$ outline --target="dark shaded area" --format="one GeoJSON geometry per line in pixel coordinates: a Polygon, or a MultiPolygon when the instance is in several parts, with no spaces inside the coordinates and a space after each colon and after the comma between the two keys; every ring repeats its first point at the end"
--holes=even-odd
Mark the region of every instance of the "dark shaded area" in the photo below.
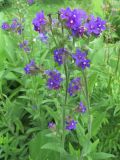
{"type": "Polygon", "coordinates": [[[8,0],[2,0],[4,1],[0,1],[0,11],[4,10],[12,5],[10,1],[8,0]]]}

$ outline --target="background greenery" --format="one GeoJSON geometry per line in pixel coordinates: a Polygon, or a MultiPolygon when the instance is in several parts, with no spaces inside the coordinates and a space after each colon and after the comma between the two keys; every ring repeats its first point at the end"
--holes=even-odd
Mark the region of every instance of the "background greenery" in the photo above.
{"type": "MultiPolygon", "coordinates": [[[[52,58],[50,60],[49,51],[47,47],[39,41],[33,43],[33,39],[38,35],[33,30],[32,21],[37,11],[44,10],[46,14],[55,12],[60,8],[70,6],[73,8],[78,7],[103,18],[108,22],[107,30],[103,36],[91,42],[89,47],[92,64],[90,71],[89,88],[91,99],[90,98],[92,109],[93,122],[92,129],[92,147],[88,148],[86,143],[86,154],[92,153],[95,147],[100,155],[93,156],[92,160],[99,160],[103,155],[103,159],[120,160],[120,79],[120,1],[118,0],[61,0],[36,0],[34,4],[29,6],[25,0],[15,1],[17,0],[0,0],[0,24],[5,21],[11,22],[12,18],[21,16],[25,18],[25,26],[24,37],[29,40],[33,49],[31,57],[35,57],[38,64],[43,64],[45,68],[51,68],[52,58]],[[102,154],[101,151],[115,155],[115,158],[110,158],[102,154]]],[[[45,91],[44,86],[45,82],[42,78],[42,76],[36,77],[28,77],[24,75],[23,67],[26,63],[24,53],[19,49],[18,45],[22,38],[14,34],[6,33],[0,30],[0,160],[47,160],[48,158],[51,160],[57,160],[58,155],[60,152],[64,152],[59,145],[59,141],[54,133],[51,133],[47,128],[48,122],[53,119],[57,121],[60,114],[61,101],[59,99],[59,93],[48,93],[47,88],[45,91]],[[52,143],[53,148],[48,146],[52,143]],[[55,147],[57,143],[57,147],[55,147]]],[[[78,147],[82,147],[82,142],[84,139],[84,133],[85,131],[80,124],[75,134],[80,135],[75,137],[79,139],[80,144],[78,144],[76,139],[70,134],[67,135],[66,142],[66,147],[71,155],[71,157],[66,157],[66,159],[75,160],[75,155],[79,155],[78,147]]],[[[76,100],[71,100],[73,105],[76,100]]],[[[76,76],[79,73],[75,72],[76,76]]],[[[90,160],[92,159],[86,158],[86,159],[90,160]]]]}

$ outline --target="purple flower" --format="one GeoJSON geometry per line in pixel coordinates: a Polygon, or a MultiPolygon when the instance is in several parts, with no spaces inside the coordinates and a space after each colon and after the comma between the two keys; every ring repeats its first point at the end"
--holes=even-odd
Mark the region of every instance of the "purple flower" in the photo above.
{"type": "Polygon", "coordinates": [[[78,21],[78,19],[73,17],[72,15],[68,20],[67,19],[66,26],[70,29],[74,29],[80,25],[80,21],[78,21]]]}
{"type": "Polygon", "coordinates": [[[9,24],[5,22],[4,22],[1,27],[3,30],[9,30],[10,28],[9,24]]]}
{"type": "Polygon", "coordinates": [[[28,1],[28,5],[29,3],[30,5],[34,3],[34,0],[26,0],[28,1]]]}
{"type": "Polygon", "coordinates": [[[66,26],[70,29],[74,29],[79,27],[81,23],[80,14],[79,10],[78,9],[74,9],[72,12],[72,13],[68,18],[66,22],[66,26]]]}
{"type": "Polygon", "coordinates": [[[60,87],[60,83],[64,80],[61,78],[61,74],[56,70],[49,70],[45,71],[45,72],[49,77],[47,81],[47,85],[49,89],[53,89],[56,90],[60,89],[61,85],[60,87]]]}
{"type": "Polygon", "coordinates": [[[78,107],[76,109],[77,112],[85,113],[86,111],[86,106],[83,106],[85,105],[81,102],[80,102],[78,107]]]}
{"type": "Polygon", "coordinates": [[[40,33],[40,38],[41,42],[46,43],[47,43],[48,39],[47,35],[44,33],[40,33]]]}
{"type": "Polygon", "coordinates": [[[54,50],[54,58],[55,62],[56,62],[60,65],[62,65],[64,63],[65,53],[65,49],[63,48],[58,49],[54,50]]]}
{"type": "Polygon", "coordinates": [[[65,9],[61,9],[60,12],[60,16],[62,20],[68,20],[68,19],[72,14],[72,12],[70,8],[69,7],[65,9]]]}
{"type": "Polygon", "coordinates": [[[49,122],[48,124],[48,128],[53,129],[57,126],[56,125],[54,122],[49,122]]]}
{"type": "Polygon", "coordinates": [[[60,12],[60,17],[62,21],[63,21],[65,26],[71,31],[73,36],[81,37],[82,36],[85,34],[89,35],[92,34],[96,35],[97,36],[103,31],[106,29],[106,21],[103,20],[99,17],[97,17],[97,18],[92,15],[91,14],[90,19],[84,10],[78,9],[71,10],[70,8],[65,8],[67,9],[61,9],[60,12]]]}
{"type": "Polygon", "coordinates": [[[65,21],[65,24],[67,28],[71,30],[72,34],[75,36],[83,36],[83,35],[85,31],[84,23],[87,21],[88,17],[88,16],[84,10],[76,9],[72,10],[69,8],[65,8],[67,9],[61,9],[60,11],[60,15],[61,19],[65,21]]]}
{"type": "Polygon", "coordinates": [[[77,9],[79,13],[79,18],[81,22],[82,23],[83,23],[88,19],[88,15],[87,14],[84,10],[80,9],[77,9]]]}
{"type": "Polygon", "coordinates": [[[31,59],[30,63],[25,66],[24,70],[26,74],[36,74],[39,69],[36,65],[33,59],[32,61],[31,59]]]}
{"type": "Polygon", "coordinates": [[[72,34],[73,36],[82,37],[86,31],[86,30],[84,26],[79,26],[78,28],[72,29],[72,34]]]}
{"type": "Polygon", "coordinates": [[[33,22],[34,28],[34,30],[40,33],[45,31],[44,30],[46,24],[46,20],[44,14],[44,12],[42,11],[38,13],[37,12],[35,19],[34,17],[32,24],[33,22]]]}
{"type": "Polygon", "coordinates": [[[26,40],[25,40],[23,42],[19,44],[19,47],[23,49],[24,49],[25,52],[30,52],[30,49],[28,45],[28,41],[26,40]]]}
{"type": "Polygon", "coordinates": [[[102,31],[106,30],[106,21],[103,20],[99,17],[97,17],[96,22],[98,33],[99,35],[102,31]]]}
{"type": "Polygon", "coordinates": [[[73,78],[75,79],[71,80],[70,84],[69,82],[68,92],[70,96],[72,96],[76,94],[81,88],[80,78],[73,78]]]}
{"type": "Polygon", "coordinates": [[[66,129],[69,130],[75,130],[76,128],[76,126],[77,122],[72,119],[73,120],[66,121],[66,129]]]}
{"type": "Polygon", "coordinates": [[[11,28],[13,32],[18,32],[16,33],[21,34],[23,30],[23,26],[22,25],[18,20],[17,18],[16,18],[12,20],[12,23],[10,27],[11,28]]]}
{"type": "Polygon", "coordinates": [[[87,59],[87,56],[85,52],[81,52],[81,50],[79,49],[77,49],[76,52],[77,53],[72,56],[75,61],[76,65],[82,69],[83,71],[86,67],[90,67],[90,61],[91,60],[87,59]]]}
{"type": "Polygon", "coordinates": [[[87,33],[88,35],[93,34],[97,36],[101,34],[99,33],[103,33],[101,32],[104,31],[106,28],[105,24],[106,26],[106,21],[103,20],[99,17],[97,17],[97,18],[92,15],[91,14],[90,21],[89,21],[85,24],[86,30],[87,28],[87,33]]]}

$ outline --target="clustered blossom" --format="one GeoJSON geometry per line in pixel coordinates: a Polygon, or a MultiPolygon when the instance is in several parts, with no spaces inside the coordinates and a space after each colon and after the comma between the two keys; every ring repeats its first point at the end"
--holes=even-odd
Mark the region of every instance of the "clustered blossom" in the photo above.
{"type": "Polygon", "coordinates": [[[58,49],[54,50],[54,58],[55,62],[56,62],[60,65],[62,65],[64,62],[65,54],[66,50],[63,48],[58,49]]]}
{"type": "Polygon", "coordinates": [[[64,23],[67,28],[71,30],[73,36],[78,36],[82,37],[84,34],[87,35],[93,34],[98,36],[100,33],[106,29],[105,24],[106,26],[106,21],[105,21],[98,17],[96,18],[97,17],[87,15],[85,11],[80,9],[77,9],[71,10],[69,7],[65,9],[61,9],[60,12],[60,18],[66,23],[64,23]]]}
{"type": "Polygon", "coordinates": [[[92,15],[91,14],[90,19],[85,25],[85,29],[86,27],[87,33],[88,35],[92,34],[98,36],[96,35],[100,35],[100,33],[106,29],[106,21],[103,20],[99,17],[97,17],[97,18],[92,15]]]}
{"type": "Polygon", "coordinates": [[[34,17],[32,24],[33,22],[34,28],[34,30],[40,33],[43,32],[44,32],[46,23],[46,18],[45,20],[44,12],[42,11],[38,13],[37,12],[35,19],[34,17]]]}
{"type": "Polygon", "coordinates": [[[45,72],[49,77],[47,81],[47,85],[49,89],[57,90],[60,89],[61,85],[61,82],[64,80],[61,78],[61,74],[56,70],[48,70],[45,72]]]}
{"type": "Polygon", "coordinates": [[[34,0],[26,0],[28,1],[28,5],[29,3],[30,5],[34,3],[34,0]]]}
{"type": "Polygon", "coordinates": [[[80,78],[77,77],[77,78],[72,79],[69,84],[68,91],[69,95],[72,96],[76,94],[81,88],[80,78]]]}
{"type": "Polygon", "coordinates": [[[72,30],[72,34],[73,36],[77,36],[78,38],[78,36],[82,37],[86,31],[86,28],[84,26],[80,26],[72,30]]]}
{"type": "Polygon", "coordinates": [[[76,54],[73,54],[72,56],[75,61],[76,65],[83,70],[87,67],[90,67],[90,61],[91,60],[87,59],[87,55],[86,52],[82,52],[80,49],[76,49],[76,54]]]}
{"type": "Polygon", "coordinates": [[[11,26],[10,26],[12,31],[17,33],[20,34],[21,34],[23,30],[23,26],[22,25],[17,18],[13,19],[12,22],[11,26]]]}
{"type": "Polygon", "coordinates": [[[76,129],[76,125],[78,123],[73,119],[69,119],[71,120],[66,121],[66,130],[75,130],[76,129]]]}
{"type": "Polygon", "coordinates": [[[48,124],[48,128],[53,129],[57,126],[56,125],[54,122],[49,122],[48,124]]]}
{"type": "Polygon", "coordinates": [[[10,25],[6,22],[4,22],[1,27],[3,30],[9,30],[10,29],[10,25]]]}
{"type": "Polygon", "coordinates": [[[31,60],[30,63],[25,66],[24,70],[26,74],[35,74],[38,70],[39,69],[36,65],[34,60],[31,60]]]}
{"type": "MultiPolygon", "coordinates": [[[[16,18],[15,17],[12,21],[12,24],[9,24],[6,22],[3,23],[1,28],[4,30],[9,30],[15,32],[19,34],[21,34],[24,28],[23,27],[22,23],[16,18]]],[[[22,21],[23,23],[23,20],[22,21]]]]}
{"type": "Polygon", "coordinates": [[[30,52],[30,49],[28,45],[29,45],[29,44],[27,40],[24,40],[23,42],[19,44],[19,47],[23,49],[24,49],[25,52],[30,52]]]}
{"type": "Polygon", "coordinates": [[[77,112],[85,113],[86,111],[86,106],[83,106],[85,105],[81,102],[80,102],[78,107],[76,109],[77,112]]]}

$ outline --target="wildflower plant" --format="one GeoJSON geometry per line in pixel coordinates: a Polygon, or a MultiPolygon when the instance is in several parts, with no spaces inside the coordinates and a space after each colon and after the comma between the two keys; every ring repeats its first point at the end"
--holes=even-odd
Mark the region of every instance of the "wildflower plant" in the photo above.
{"type": "MultiPolygon", "coordinates": [[[[88,89],[88,73],[92,62],[89,57],[89,49],[87,49],[87,45],[89,45],[90,39],[99,37],[106,28],[106,22],[99,17],[95,17],[94,15],[88,15],[84,10],[78,9],[74,9],[68,8],[64,9],[60,9],[56,15],[58,19],[54,22],[53,14],[45,15],[43,11],[38,12],[32,22],[34,29],[40,36],[43,41],[52,41],[52,43],[50,51],[49,56],[53,57],[53,61],[56,63],[50,68],[54,69],[48,69],[44,72],[46,76],[47,80],[46,84],[48,89],[50,93],[55,92],[60,92],[64,95],[64,99],[62,99],[61,103],[60,116],[58,122],[54,118],[55,123],[49,122],[48,128],[52,128],[56,125],[56,131],[58,128],[58,134],[61,142],[60,143],[62,148],[65,149],[66,136],[69,132],[76,131],[79,123],[79,118],[80,114],[86,114],[87,118],[86,124],[87,128],[86,141],[85,143],[91,144],[91,133],[92,121],[91,116],[90,97],[88,89]],[[72,106],[72,111],[69,107],[70,103],[69,99],[73,99],[77,97],[78,101],[82,100],[77,108],[75,107],[78,102],[72,106]],[[78,43],[81,39],[85,40],[87,43],[85,47],[78,43]],[[79,73],[77,77],[73,77],[74,73],[77,69],[79,73]],[[44,35],[48,35],[47,39],[44,35]],[[68,38],[71,37],[71,40],[68,38]]],[[[84,158],[84,146],[83,144],[81,155],[80,153],[81,160],[84,158]]],[[[66,157],[60,154],[60,160],[66,157]]],[[[31,67],[27,66],[27,72],[30,72],[30,68],[31,67]]]]}

